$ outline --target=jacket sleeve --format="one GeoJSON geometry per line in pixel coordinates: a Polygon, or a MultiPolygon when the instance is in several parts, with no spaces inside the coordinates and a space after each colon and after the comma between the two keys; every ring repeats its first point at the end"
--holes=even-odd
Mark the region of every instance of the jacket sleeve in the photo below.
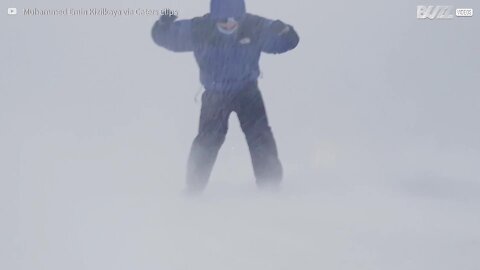
{"type": "Polygon", "coordinates": [[[169,50],[176,52],[184,52],[193,51],[192,36],[192,20],[182,20],[176,21],[172,23],[166,24],[162,23],[158,19],[153,26],[151,33],[153,39],[156,44],[169,50]]]}
{"type": "Polygon", "coordinates": [[[299,42],[299,37],[297,33],[291,25],[285,24],[287,28],[286,28],[284,32],[279,35],[278,33],[274,33],[271,28],[273,21],[262,17],[263,21],[261,24],[262,51],[266,53],[270,53],[277,54],[286,52],[295,48],[299,42]]]}

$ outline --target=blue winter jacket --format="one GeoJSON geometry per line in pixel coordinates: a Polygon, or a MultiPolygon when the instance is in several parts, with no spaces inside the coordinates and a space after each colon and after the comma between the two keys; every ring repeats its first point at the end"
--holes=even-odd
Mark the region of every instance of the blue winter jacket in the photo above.
{"type": "Polygon", "coordinates": [[[259,63],[261,52],[279,54],[295,48],[299,41],[299,38],[293,27],[289,25],[289,31],[281,35],[270,29],[273,21],[265,18],[247,13],[240,23],[240,28],[233,34],[229,35],[223,34],[217,29],[215,21],[210,14],[188,20],[181,20],[168,24],[157,21],[154,25],[152,31],[153,40],[160,46],[175,52],[193,52],[200,70],[200,80],[206,90],[224,91],[239,90],[252,81],[256,81],[260,74],[259,63]]]}

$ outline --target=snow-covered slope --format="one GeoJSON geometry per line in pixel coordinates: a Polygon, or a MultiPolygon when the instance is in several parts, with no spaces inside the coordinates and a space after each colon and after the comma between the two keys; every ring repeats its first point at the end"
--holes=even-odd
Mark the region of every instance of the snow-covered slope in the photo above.
{"type": "MultiPolygon", "coordinates": [[[[197,68],[191,53],[173,54],[155,46],[150,38],[150,28],[156,17],[34,17],[1,15],[0,74],[0,269],[120,269],[419,269],[477,269],[479,264],[480,156],[479,94],[480,76],[478,17],[436,21],[416,20],[416,0],[393,4],[377,0],[361,4],[356,1],[292,1],[247,1],[249,12],[272,18],[279,18],[295,26],[301,37],[299,48],[284,55],[264,55],[261,64],[263,75],[260,83],[286,175],[283,189],[277,193],[261,193],[256,190],[246,145],[236,117],[232,115],[229,132],[204,197],[190,198],[182,195],[185,164],[189,148],[196,131],[200,104],[194,101],[200,87],[197,68]]],[[[181,19],[207,12],[209,1],[144,1],[82,1],[83,7],[142,8],[172,7],[179,10],[181,19]]],[[[456,1],[458,7],[480,8],[475,1],[456,1]]],[[[17,8],[36,7],[36,1],[16,1],[17,8]]],[[[71,7],[66,1],[49,0],[50,7],[71,7]]]]}

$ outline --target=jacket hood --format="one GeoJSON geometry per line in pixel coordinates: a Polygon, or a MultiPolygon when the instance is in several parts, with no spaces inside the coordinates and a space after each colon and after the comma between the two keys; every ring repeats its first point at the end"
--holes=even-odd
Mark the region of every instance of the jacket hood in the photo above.
{"type": "Polygon", "coordinates": [[[244,0],[211,0],[210,7],[210,14],[213,19],[225,19],[231,17],[236,17],[234,18],[243,17],[246,13],[246,8],[244,0]]]}

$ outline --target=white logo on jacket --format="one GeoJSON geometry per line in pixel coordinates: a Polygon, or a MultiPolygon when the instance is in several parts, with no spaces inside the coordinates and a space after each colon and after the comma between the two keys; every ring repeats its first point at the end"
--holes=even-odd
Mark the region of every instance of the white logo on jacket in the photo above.
{"type": "Polygon", "coordinates": [[[239,42],[240,44],[245,45],[251,43],[251,39],[248,37],[244,37],[246,38],[242,38],[239,42]]]}

